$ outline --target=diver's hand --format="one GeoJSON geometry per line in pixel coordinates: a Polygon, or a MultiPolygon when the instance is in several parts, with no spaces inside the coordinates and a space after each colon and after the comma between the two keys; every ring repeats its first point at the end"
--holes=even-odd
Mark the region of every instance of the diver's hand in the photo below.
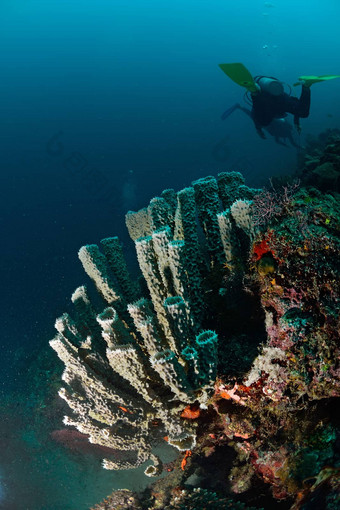
{"type": "Polygon", "coordinates": [[[299,135],[300,133],[301,135],[301,132],[302,130],[300,125],[296,125],[296,129],[299,135]]]}
{"type": "Polygon", "coordinates": [[[258,128],[257,131],[258,135],[263,139],[266,139],[266,137],[262,129],[258,128]]]}

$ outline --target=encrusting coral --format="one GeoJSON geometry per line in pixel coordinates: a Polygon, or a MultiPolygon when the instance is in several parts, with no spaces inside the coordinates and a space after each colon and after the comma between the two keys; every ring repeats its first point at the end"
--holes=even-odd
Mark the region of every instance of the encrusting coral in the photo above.
{"type": "Polygon", "coordinates": [[[118,238],[103,239],[100,247],[91,244],[80,249],[79,258],[106,304],[103,310],[96,311],[84,286],[77,289],[72,297],[76,312],[73,318],[65,314],[55,323],[58,333],[51,345],[66,366],[63,376],[66,385],[59,393],[73,411],[63,421],[89,436],[91,442],[127,453],[125,461],[107,458],[102,464],[108,469],[127,469],[152,461],[144,472],[151,477],[162,472],[162,462],[153,452],[153,446],[164,439],[183,453],[175,468],[177,479],[173,473],[153,486],[148,508],[177,507],[171,494],[173,488],[197,471],[213,491],[240,496],[249,491],[255,478],[270,486],[275,499],[305,498],[304,479],[317,476],[328,465],[336,470],[340,463],[340,454],[337,450],[338,423],[328,410],[340,394],[339,343],[339,300],[340,208],[338,195],[325,195],[313,188],[286,187],[281,194],[247,188],[240,173],[232,172],[194,181],[190,187],[180,191],[166,190],[146,208],[126,215],[126,225],[135,244],[139,266],[146,286],[139,286],[130,277],[118,238]],[[236,450],[227,472],[219,477],[216,471],[212,480],[208,461],[226,448],[236,450]]]}

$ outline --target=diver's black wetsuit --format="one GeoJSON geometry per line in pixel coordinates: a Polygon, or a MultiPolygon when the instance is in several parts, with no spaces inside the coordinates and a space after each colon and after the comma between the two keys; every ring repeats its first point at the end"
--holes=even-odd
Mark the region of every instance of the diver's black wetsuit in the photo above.
{"type": "Polygon", "coordinates": [[[294,123],[299,129],[299,118],[304,118],[308,117],[310,108],[310,88],[302,86],[300,100],[285,93],[276,97],[263,91],[251,95],[253,106],[251,115],[256,128],[260,135],[263,134],[261,128],[269,125],[274,118],[281,118],[286,116],[286,113],[290,113],[294,115],[294,123]]]}

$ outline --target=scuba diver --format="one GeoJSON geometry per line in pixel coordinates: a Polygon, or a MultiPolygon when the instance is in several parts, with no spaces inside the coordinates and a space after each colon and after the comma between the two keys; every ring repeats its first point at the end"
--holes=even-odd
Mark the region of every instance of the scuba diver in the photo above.
{"type": "MultiPolygon", "coordinates": [[[[264,130],[272,136],[277,144],[282,145],[288,147],[288,140],[292,146],[301,149],[301,146],[297,144],[294,138],[293,133],[293,125],[286,120],[286,118],[274,118],[269,125],[264,127],[264,130]]],[[[243,107],[238,103],[236,103],[222,114],[221,119],[224,120],[230,116],[235,110],[240,110],[252,119],[252,113],[250,109],[243,107]]]]}
{"type": "Polygon", "coordinates": [[[276,78],[264,76],[257,76],[253,77],[246,67],[240,63],[233,63],[229,64],[219,64],[219,66],[226,75],[236,83],[241,86],[246,88],[246,94],[252,105],[251,116],[255,125],[257,132],[261,138],[266,138],[263,129],[269,125],[275,119],[281,119],[286,117],[288,112],[294,115],[294,124],[299,134],[301,131],[300,122],[300,118],[305,118],[309,116],[310,104],[310,88],[312,84],[340,77],[340,75],[306,76],[301,76],[298,82],[293,86],[302,85],[302,91],[299,99],[285,92],[283,83],[276,78]]]}

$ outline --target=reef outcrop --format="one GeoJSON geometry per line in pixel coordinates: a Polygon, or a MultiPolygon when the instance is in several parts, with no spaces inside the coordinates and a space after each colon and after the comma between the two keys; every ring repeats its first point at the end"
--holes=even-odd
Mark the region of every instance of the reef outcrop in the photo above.
{"type": "Polygon", "coordinates": [[[102,463],[106,469],[130,469],[151,460],[144,472],[155,477],[163,471],[162,461],[154,454],[154,446],[165,441],[180,451],[178,459],[166,469],[167,477],[156,481],[148,493],[148,508],[183,508],[192,501],[217,503],[223,501],[228,509],[233,496],[234,508],[245,508],[244,502],[269,508],[260,493],[269,488],[266,497],[297,503],[309,497],[312,483],[305,487],[307,478],[319,489],[318,475],[328,467],[334,470],[326,476],[327,484],[340,465],[338,419],[332,409],[340,394],[339,337],[340,263],[340,206],[338,194],[325,195],[320,190],[289,185],[279,191],[252,189],[246,186],[240,173],[226,172],[194,181],[191,186],[180,191],[166,190],[143,210],[126,214],[127,229],[134,242],[142,278],[133,278],[129,273],[118,237],[104,239],[99,247],[91,244],[80,249],[79,257],[105,305],[101,309],[85,287],[79,287],[72,296],[76,314],[64,314],[56,323],[57,335],[50,343],[65,366],[60,394],[71,410],[64,423],[89,436],[90,442],[126,453],[124,460],[107,457],[102,463]],[[184,492],[185,485],[197,488],[196,492],[184,492]],[[179,485],[182,492],[173,492],[179,485]]]}
{"type": "Polygon", "coordinates": [[[307,137],[305,150],[300,153],[299,160],[299,172],[301,180],[304,185],[311,185],[325,192],[340,192],[340,129],[329,129],[322,133],[317,138],[311,136],[307,137]]]}

